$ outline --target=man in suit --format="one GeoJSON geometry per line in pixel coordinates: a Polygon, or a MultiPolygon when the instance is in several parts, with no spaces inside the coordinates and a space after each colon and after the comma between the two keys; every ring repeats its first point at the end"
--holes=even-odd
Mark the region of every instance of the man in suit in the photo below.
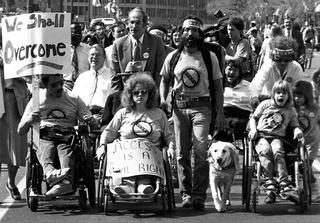
{"type": "Polygon", "coordinates": [[[116,75],[118,73],[124,73],[127,65],[130,61],[140,60],[143,65],[143,71],[148,71],[156,82],[157,86],[159,86],[160,80],[160,76],[159,74],[163,64],[165,57],[165,50],[163,42],[161,38],[157,36],[151,34],[146,31],[147,25],[148,20],[147,15],[141,8],[138,7],[129,12],[129,19],[128,24],[129,30],[129,34],[125,36],[114,41],[113,46],[112,53],[112,57],[110,65],[112,76],[112,84],[113,90],[118,91],[123,89],[123,84],[121,78],[116,75]],[[135,46],[139,46],[139,52],[137,55],[140,59],[134,59],[133,53],[137,47],[135,46]]]}
{"type": "Polygon", "coordinates": [[[291,27],[293,27],[292,22],[292,18],[288,17],[287,16],[284,20],[284,24],[285,28],[284,31],[284,35],[290,37],[294,39],[298,45],[298,51],[297,49],[295,60],[303,67],[305,51],[305,47],[303,39],[302,34],[301,32],[296,30],[291,27]]]}
{"type": "Polygon", "coordinates": [[[64,74],[64,79],[66,80],[65,87],[66,87],[70,90],[72,90],[74,83],[80,74],[90,69],[90,64],[88,60],[90,45],[89,45],[85,43],[81,42],[82,38],[82,28],[80,24],[78,23],[72,23],[71,26],[71,68],[70,73],[64,74]]]}
{"type": "Polygon", "coordinates": [[[106,25],[101,21],[96,21],[96,22],[92,24],[92,31],[96,33],[98,33],[97,34],[99,38],[99,42],[97,42],[105,48],[111,45],[111,43],[108,36],[106,29],[106,25]]]}

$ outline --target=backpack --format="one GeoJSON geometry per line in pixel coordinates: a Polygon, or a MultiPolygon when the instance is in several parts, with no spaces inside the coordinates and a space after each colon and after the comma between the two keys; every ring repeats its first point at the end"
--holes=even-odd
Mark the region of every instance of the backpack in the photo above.
{"type": "MultiPolygon", "coordinates": [[[[214,124],[216,113],[214,107],[215,109],[215,93],[213,80],[212,75],[212,63],[210,55],[210,51],[216,54],[219,64],[223,79],[223,86],[225,86],[226,80],[226,78],[224,74],[225,58],[225,52],[223,48],[218,44],[205,42],[204,46],[201,50],[202,56],[206,67],[208,72],[208,76],[209,86],[211,101],[212,114],[212,118],[210,126],[210,131],[211,133],[214,128],[214,124]]],[[[173,55],[170,61],[170,74],[174,74],[174,70],[179,60],[182,50],[183,49],[178,49],[173,55]]]]}

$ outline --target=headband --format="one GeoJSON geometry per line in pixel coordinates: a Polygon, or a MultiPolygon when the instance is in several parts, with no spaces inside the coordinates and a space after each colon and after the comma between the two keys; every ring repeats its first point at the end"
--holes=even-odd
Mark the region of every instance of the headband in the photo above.
{"type": "Polygon", "coordinates": [[[273,55],[278,56],[290,56],[294,55],[294,53],[293,49],[288,49],[284,50],[282,49],[274,48],[273,52],[272,50],[273,55]]]}
{"type": "Polygon", "coordinates": [[[198,21],[194,19],[186,19],[183,23],[183,28],[192,27],[198,28],[200,29],[202,28],[202,24],[198,21]]]}

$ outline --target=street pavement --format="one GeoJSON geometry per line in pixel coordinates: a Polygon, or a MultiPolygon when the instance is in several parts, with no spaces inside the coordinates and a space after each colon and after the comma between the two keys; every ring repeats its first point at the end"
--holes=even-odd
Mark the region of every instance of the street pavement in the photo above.
{"type": "MultiPolygon", "coordinates": [[[[49,203],[41,201],[38,212],[31,212],[26,204],[25,181],[25,167],[20,167],[16,180],[17,185],[22,194],[22,201],[16,201],[12,200],[5,188],[5,183],[7,179],[7,172],[6,165],[2,165],[2,172],[0,180],[0,222],[11,223],[18,223],[31,222],[35,223],[50,222],[65,222],[63,223],[76,222],[80,223],[85,222],[185,222],[235,222],[239,223],[244,222],[264,222],[268,223],[273,222],[315,222],[320,223],[320,203],[312,204],[303,215],[300,211],[300,206],[296,205],[291,202],[278,199],[277,203],[270,205],[264,203],[265,191],[258,196],[258,202],[257,213],[246,212],[242,200],[242,195],[241,170],[237,175],[231,193],[231,206],[228,207],[228,211],[222,214],[217,212],[214,208],[210,188],[208,188],[208,197],[206,201],[206,207],[205,211],[195,211],[181,207],[181,198],[179,194],[178,188],[175,188],[176,210],[168,215],[164,215],[157,213],[162,209],[159,205],[152,202],[143,207],[148,211],[140,213],[132,210],[136,210],[136,204],[129,204],[122,206],[110,206],[110,215],[106,216],[96,207],[90,208],[89,204],[85,211],[80,211],[78,205],[78,201],[55,202],[49,203]]],[[[315,52],[311,69],[306,70],[304,76],[304,80],[311,81],[311,75],[320,65],[320,52],[315,52]]],[[[317,179],[319,179],[320,173],[320,156],[313,166],[317,179]]],[[[241,154],[239,159],[242,160],[241,154]]]]}

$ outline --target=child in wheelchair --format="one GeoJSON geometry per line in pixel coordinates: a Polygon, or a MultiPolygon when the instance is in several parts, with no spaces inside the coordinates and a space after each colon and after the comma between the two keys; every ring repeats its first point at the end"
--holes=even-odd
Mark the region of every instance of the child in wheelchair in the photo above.
{"type": "Polygon", "coordinates": [[[74,164],[73,152],[71,144],[72,130],[78,120],[82,120],[88,122],[93,129],[98,128],[97,122],[93,117],[90,112],[81,99],[68,90],[63,88],[64,81],[62,73],[53,75],[41,75],[41,81],[45,88],[39,90],[39,111],[34,111],[32,99],[27,106],[18,127],[18,133],[22,135],[27,133],[32,125],[37,122],[40,122],[40,145],[36,152],[37,157],[42,167],[45,178],[51,189],[45,193],[46,197],[55,197],[74,192],[73,187],[74,164]],[[56,156],[58,156],[60,167],[56,167],[56,156]]]}
{"type": "Polygon", "coordinates": [[[255,140],[255,149],[259,157],[261,163],[262,171],[265,177],[265,187],[268,192],[268,196],[265,200],[266,203],[274,203],[276,200],[276,192],[284,193],[292,190],[292,183],[289,179],[285,158],[284,160],[284,150],[281,138],[285,136],[288,127],[293,127],[293,138],[302,139],[303,134],[299,127],[298,116],[293,106],[293,98],[290,84],[283,80],[281,80],[276,82],[272,89],[271,98],[270,100],[266,100],[260,103],[249,120],[249,124],[250,130],[247,137],[251,140],[255,140]]]}
{"type": "MultiPolygon", "coordinates": [[[[320,121],[320,110],[319,106],[315,103],[313,93],[313,88],[311,83],[306,81],[298,81],[293,88],[294,106],[298,114],[298,119],[299,123],[304,135],[305,143],[308,153],[308,157],[310,166],[312,167],[312,164],[316,158],[319,149],[320,141],[319,134],[320,136],[320,129],[319,125],[320,121]]],[[[311,184],[312,202],[320,202],[320,196],[319,187],[317,181],[313,173],[312,168],[310,168],[311,176],[311,184]]]]}

